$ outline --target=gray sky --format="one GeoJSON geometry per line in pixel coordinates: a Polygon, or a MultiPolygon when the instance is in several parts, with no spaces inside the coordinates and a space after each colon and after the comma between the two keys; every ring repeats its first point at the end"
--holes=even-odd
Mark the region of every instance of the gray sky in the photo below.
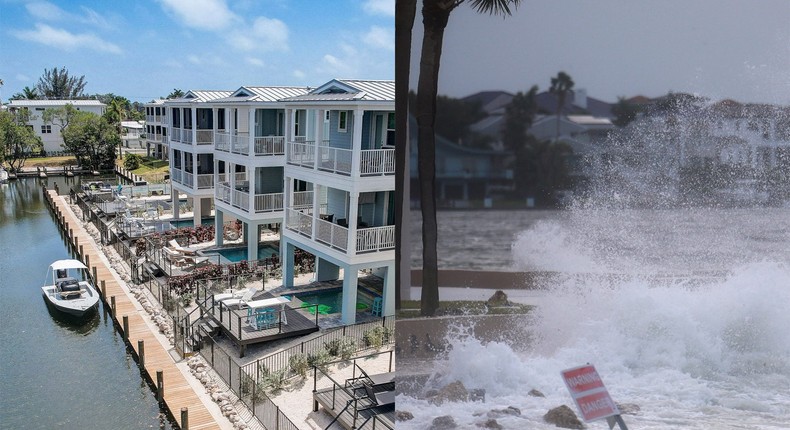
{"type": "MultiPolygon", "coordinates": [[[[548,89],[551,77],[563,69],[574,79],[577,88],[587,88],[589,96],[612,102],[620,96],[643,95],[654,98],[670,91],[695,93],[715,99],[731,98],[743,102],[762,102],[790,105],[790,0],[664,0],[648,1],[626,0],[524,0],[521,7],[509,18],[477,14],[467,3],[453,11],[446,31],[440,73],[439,93],[459,97],[483,90],[524,91],[536,83],[542,91],[548,89]]],[[[419,4],[414,27],[415,46],[412,50],[412,88],[416,88],[422,27],[421,10],[419,4]]]]}

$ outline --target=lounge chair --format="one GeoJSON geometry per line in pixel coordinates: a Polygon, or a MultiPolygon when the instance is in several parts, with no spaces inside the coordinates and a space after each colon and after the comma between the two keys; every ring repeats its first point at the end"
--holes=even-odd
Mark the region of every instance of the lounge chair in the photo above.
{"type": "Polygon", "coordinates": [[[181,266],[185,263],[184,256],[180,252],[172,250],[166,247],[163,247],[162,250],[167,260],[176,265],[177,266],[181,266]]]}
{"type": "Polygon", "coordinates": [[[222,301],[229,299],[237,299],[243,297],[248,290],[246,289],[242,289],[235,292],[214,294],[213,297],[214,302],[222,301]]]}
{"type": "Polygon", "coordinates": [[[206,256],[198,257],[193,255],[189,255],[181,254],[183,259],[184,259],[185,263],[190,264],[194,266],[201,266],[209,263],[210,257],[206,256]]]}
{"type": "Polygon", "coordinates": [[[172,240],[168,241],[168,245],[173,249],[185,255],[196,255],[197,251],[196,249],[185,247],[180,246],[176,240],[174,239],[170,239],[172,240]]]}
{"type": "Polygon", "coordinates": [[[133,221],[131,225],[132,229],[132,236],[143,236],[157,232],[155,226],[144,225],[141,221],[133,221]]]}
{"type": "Polygon", "coordinates": [[[149,208],[148,207],[143,215],[144,218],[150,220],[158,220],[159,218],[159,214],[156,208],[150,207],[149,208]]]}
{"type": "Polygon", "coordinates": [[[226,306],[237,306],[241,308],[245,307],[247,302],[249,302],[258,291],[255,287],[248,289],[241,297],[237,298],[230,298],[223,300],[220,302],[226,306]]]}

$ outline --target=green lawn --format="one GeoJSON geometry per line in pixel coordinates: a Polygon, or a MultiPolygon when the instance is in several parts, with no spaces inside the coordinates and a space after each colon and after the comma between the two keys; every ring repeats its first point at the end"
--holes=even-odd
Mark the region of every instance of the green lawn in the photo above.
{"type": "Polygon", "coordinates": [[[59,167],[67,165],[76,165],[76,158],[73,156],[58,156],[54,157],[32,157],[27,159],[25,163],[25,167],[59,167]]]}
{"type": "MultiPolygon", "coordinates": [[[[151,183],[162,183],[165,175],[168,174],[169,168],[168,160],[161,160],[150,157],[142,157],[143,159],[138,169],[132,170],[132,172],[142,177],[147,181],[151,183]]],[[[119,166],[123,167],[123,163],[121,159],[116,162],[119,166]]]]}

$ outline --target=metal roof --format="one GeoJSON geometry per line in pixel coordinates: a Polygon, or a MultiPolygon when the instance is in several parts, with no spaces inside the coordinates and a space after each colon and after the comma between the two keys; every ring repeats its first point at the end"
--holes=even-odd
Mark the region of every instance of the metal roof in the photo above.
{"type": "Polygon", "coordinates": [[[190,90],[182,98],[166,100],[167,102],[178,103],[199,103],[212,101],[230,96],[233,92],[232,91],[218,90],[190,90]]]}
{"type": "Polygon", "coordinates": [[[68,104],[71,104],[75,106],[106,106],[106,105],[97,100],[12,100],[8,102],[10,106],[64,106],[68,104]]]}
{"type": "Polygon", "coordinates": [[[281,101],[296,101],[303,102],[326,101],[377,101],[394,102],[395,98],[395,88],[394,81],[388,80],[363,80],[341,79],[334,79],[305,95],[287,98],[281,101]]]}
{"type": "Polygon", "coordinates": [[[248,102],[275,102],[285,98],[293,97],[303,95],[308,93],[310,87],[264,86],[244,86],[234,92],[231,96],[213,100],[220,103],[245,101],[248,102]],[[240,96],[241,93],[248,94],[248,96],[240,96]]]}

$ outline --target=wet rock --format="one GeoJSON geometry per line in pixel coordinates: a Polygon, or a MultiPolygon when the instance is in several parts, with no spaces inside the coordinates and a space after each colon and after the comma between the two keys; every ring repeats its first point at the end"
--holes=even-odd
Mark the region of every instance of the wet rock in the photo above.
{"type": "Polygon", "coordinates": [[[641,410],[640,406],[636,404],[632,403],[620,403],[614,402],[621,413],[622,414],[633,415],[637,415],[641,410]]]}
{"type": "Polygon", "coordinates": [[[434,398],[429,400],[435,404],[441,404],[445,402],[466,402],[470,394],[461,381],[456,381],[449,384],[442,388],[434,398]]]}
{"type": "Polygon", "coordinates": [[[520,409],[512,406],[508,406],[507,408],[503,409],[495,409],[488,412],[487,416],[490,418],[500,418],[506,416],[520,416],[521,414],[520,409]]]}
{"type": "Polygon", "coordinates": [[[395,417],[396,421],[405,421],[412,420],[414,417],[412,413],[408,411],[400,411],[396,410],[395,413],[395,417]]]}
{"type": "Polygon", "coordinates": [[[457,428],[457,425],[452,416],[446,415],[447,416],[442,416],[434,418],[430,427],[429,426],[429,430],[451,430],[457,428]]]}
{"type": "Polygon", "coordinates": [[[505,428],[499,424],[496,419],[489,419],[483,423],[478,423],[477,426],[478,427],[490,429],[495,429],[500,430],[505,428]]]}
{"type": "Polygon", "coordinates": [[[558,427],[572,429],[582,429],[585,427],[571,408],[566,405],[563,405],[549,410],[543,417],[545,421],[558,427]]]}
{"type": "Polygon", "coordinates": [[[497,290],[486,302],[487,306],[492,307],[509,306],[510,304],[506,294],[501,290],[497,290]]]}
{"type": "Polygon", "coordinates": [[[528,393],[529,396],[536,397],[545,397],[545,395],[541,392],[535,389],[531,389],[528,393]]]}
{"type": "Polygon", "coordinates": [[[473,389],[469,391],[468,401],[469,400],[470,401],[477,402],[475,401],[485,402],[485,396],[486,392],[485,389],[479,388],[477,389],[473,389]]]}

